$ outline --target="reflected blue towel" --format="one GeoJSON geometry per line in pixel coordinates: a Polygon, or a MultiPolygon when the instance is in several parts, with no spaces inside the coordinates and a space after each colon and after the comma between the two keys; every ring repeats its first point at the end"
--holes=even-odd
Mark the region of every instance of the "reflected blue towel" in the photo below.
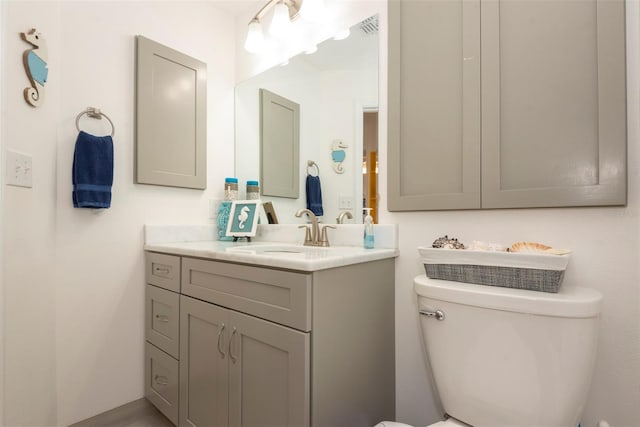
{"type": "Polygon", "coordinates": [[[323,216],[322,198],[320,180],[319,176],[307,175],[306,182],[306,193],[307,209],[311,210],[316,216],[323,216]]]}
{"type": "Polygon", "coordinates": [[[80,131],[77,138],[75,146],[72,173],[73,190],[72,195],[74,208],[109,208],[111,203],[111,189],[113,181],[113,142],[111,136],[105,136],[99,137],[80,131]]]}

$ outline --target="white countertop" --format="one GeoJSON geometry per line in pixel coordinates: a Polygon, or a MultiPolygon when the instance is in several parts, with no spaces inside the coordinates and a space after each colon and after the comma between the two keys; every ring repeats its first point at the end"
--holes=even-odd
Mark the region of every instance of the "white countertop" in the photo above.
{"type": "MultiPolygon", "coordinates": [[[[394,224],[377,227],[381,248],[365,249],[354,240],[333,239],[342,244],[328,247],[304,247],[301,242],[293,241],[290,237],[292,230],[267,226],[269,231],[261,230],[251,243],[245,241],[229,242],[213,240],[208,226],[145,226],[145,241],[144,250],[176,255],[210,259],[254,265],[281,268],[308,272],[396,257],[400,254],[397,248],[397,228],[394,224]],[[283,239],[280,235],[280,231],[285,235],[283,239]]],[[[358,226],[340,225],[336,235],[342,231],[344,235],[362,236],[362,232],[353,228],[358,226]]],[[[295,236],[305,237],[294,225],[295,236]]]]}

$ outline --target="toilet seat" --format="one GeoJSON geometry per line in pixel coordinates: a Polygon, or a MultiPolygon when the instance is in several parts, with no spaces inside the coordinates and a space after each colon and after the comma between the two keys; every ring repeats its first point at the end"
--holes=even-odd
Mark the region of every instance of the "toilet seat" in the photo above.
{"type": "MultiPolygon", "coordinates": [[[[443,421],[439,421],[433,424],[426,426],[427,427],[472,427],[453,418],[448,419],[443,421]]],[[[384,421],[379,423],[373,427],[413,427],[403,423],[388,421],[384,421]]]]}

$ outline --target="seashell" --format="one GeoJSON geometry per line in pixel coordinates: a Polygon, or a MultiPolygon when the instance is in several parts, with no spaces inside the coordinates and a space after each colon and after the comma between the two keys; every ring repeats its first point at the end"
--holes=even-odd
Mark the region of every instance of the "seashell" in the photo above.
{"type": "Polygon", "coordinates": [[[510,247],[510,252],[516,252],[539,253],[543,253],[553,248],[551,247],[540,243],[532,242],[516,242],[510,247]]]}
{"type": "Polygon", "coordinates": [[[441,237],[435,240],[432,245],[433,248],[454,249],[465,249],[465,245],[463,243],[459,242],[457,238],[450,238],[446,235],[443,237],[441,237]]]}
{"type": "Polygon", "coordinates": [[[503,252],[507,250],[507,248],[499,243],[490,243],[479,241],[474,240],[468,249],[473,250],[486,251],[490,251],[503,252]]]}

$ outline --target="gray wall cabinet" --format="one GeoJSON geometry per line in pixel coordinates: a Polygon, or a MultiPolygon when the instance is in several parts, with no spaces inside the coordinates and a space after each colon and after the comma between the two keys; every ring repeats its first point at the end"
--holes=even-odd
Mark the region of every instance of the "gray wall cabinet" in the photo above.
{"type": "Polygon", "coordinates": [[[206,64],[180,52],[141,36],[137,36],[136,99],[136,183],[203,189],[206,189],[206,117],[207,73],[206,64]]]}
{"type": "MultiPolygon", "coordinates": [[[[299,272],[147,252],[147,282],[157,281],[157,264],[166,274],[165,265],[172,265],[171,276],[179,270],[179,357],[175,358],[168,354],[166,339],[147,338],[147,384],[151,384],[156,374],[163,382],[180,383],[168,393],[165,386],[147,387],[147,398],[179,426],[267,426],[287,427],[322,426],[372,426],[383,419],[395,419],[394,295],[394,259],[389,259],[312,272],[299,272]]],[[[154,312],[164,318],[175,293],[149,285],[148,295],[164,302],[154,312]]],[[[148,303],[147,310],[155,306],[148,303]]],[[[147,313],[148,320],[155,317],[147,313]]],[[[164,324],[159,329],[168,330],[164,324]]]]}
{"type": "Polygon", "coordinates": [[[576,2],[542,2],[535,0],[479,0],[443,2],[429,1],[391,0],[389,7],[389,211],[419,210],[622,205],[626,202],[626,134],[625,13],[623,0],[599,0],[576,2]]]}

